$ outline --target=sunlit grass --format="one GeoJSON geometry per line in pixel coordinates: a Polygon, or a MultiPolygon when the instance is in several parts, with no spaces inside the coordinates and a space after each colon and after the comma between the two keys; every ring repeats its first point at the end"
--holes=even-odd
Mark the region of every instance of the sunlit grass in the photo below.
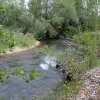
{"type": "Polygon", "coordinates": [[[8,50],[6,49],[11,49],[17,47],[21,47],[19,48],[26,47],[30,47],[34,46],[34,45],[36,41],[33,35],[32,34],[28,34],[24,35],[25,34],[13,32],[4,28],[1,28],[0,31],[0,53],[6,53],[4,52],[8,50]]]}
{"type": "Polygon", "coordinates": [[[15,45],[19,47],[26,47],[33,46],[34,45],[36,41],[34,37],[32,35],[28,35],[18,34],[16,32],[15,37],[15,45]]]}

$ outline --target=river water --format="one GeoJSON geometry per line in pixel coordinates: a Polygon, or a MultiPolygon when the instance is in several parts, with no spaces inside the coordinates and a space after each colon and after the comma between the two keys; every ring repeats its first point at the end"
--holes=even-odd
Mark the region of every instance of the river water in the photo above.
{"type": "MultiPolygon", "coordinates": [[[[11,75],[11,76],[6,79],[3,83],[0,83],[0,100],[32,100],[33,97],[36,97],[36,100],[42,100],[43,97],[47,96],[49,92],[57,86],[57,84],[61,82],[62,80],[61,76],[57,71],[55,67],[57,62],[57,60],[55,56],[51,56],[40,53],[42,52],[37,52],[33,50],[35,49],[32,49],[17,53],[15,53],[10,55],[6,55],[2,57],[0,57],[0,68],[4,68],[8,70],[9,72],[12,68],[17,67],[23,67],[26,72],[29,72],[31,68],[33,68],[40,73],[43,73],[40,76],[29,82],[27,82],[23,79],[19,77],[11,75]]],[[[59,51],[59,50],[63,52],[63,51],[65,48],[64,44],[63,46],[58,43],[57,43],[56,47],[55,45],[57,51],[59,51]]],[[[57,53],[55,50],[55,54],[57,53]]]]}

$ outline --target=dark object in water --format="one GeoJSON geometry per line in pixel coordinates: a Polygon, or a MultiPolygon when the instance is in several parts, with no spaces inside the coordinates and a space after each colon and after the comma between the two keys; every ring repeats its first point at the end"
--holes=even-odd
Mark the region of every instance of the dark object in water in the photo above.
{"type": "Polygon", "coordinates": [[[69,74],[68,72],[64,80],[65,81],[72,81],[73,75],[72,77],[72,73],[69,72],[69,74]]]}
{"type": "Polygon", "coordinates": [[[58,64],[57,63],[56,68],[60,73],[61,71],[62,77],[62,79],[65,81],[72,81],[72,77],[73,77],[71,72],[68,72],[68,70],[65,70],[64,66],[62,64],[58,64]]]}
{"type": "Polygon", "coordinates": [[[60,65],[58,63],[56,66],[56,69],[60,68],[60,65]]]}

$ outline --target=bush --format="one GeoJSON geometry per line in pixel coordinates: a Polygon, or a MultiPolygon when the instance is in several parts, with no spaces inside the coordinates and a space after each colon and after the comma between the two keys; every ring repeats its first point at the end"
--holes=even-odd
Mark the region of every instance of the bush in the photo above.
{"type": "Polygon", "coordinates": [[[24,35],[19,33],[8,31],[10,30],[6,29],[2,26],[0,28],[0,53],[4,53],[6,51],[4,50],[10,49],[16,46],[21,47],[27,47],[32,46],[35,42],[35,40],[32,35],[28,34],[29,35],[24,35]]]}
{"type": "Polygon", "coordinates": [[[94,67],[96,65],[97,55],[96,53],[97,49],[97,42],[96,38],[93,34],[89,32],[85,32],[85,33],[78,35],[80,36],[75,36],[74,38],[77,42],[78,43],[83,46],[84,55],[84,59],[85,59],[87,64],[89,68],[94,67]]]}
{"type": "Polygon", "coordinates": [[[45,40],[46,38],[46,34],[48,25],[49,24],[43,21],[36,20],[35,29],[36,34],[35,32],[35,38],[38,40],[45,40]]]}
{"type": "Polygon", "coordinates": [[[49,39],[54,38],[57,36],[57,33],[54,29],[50,24],[49,22],[43,19],[41,20],[36,20],[35,29],[36,34],[35,32],[35,38],[38,40],[45,40],[49,39]]]}
{"type": "Polygon", "coordinates": [[[9,30],[5,30],[2,26],[0,29],[0,52],[4,52],[4,49],[10,48],[14,47],[15,43],[14,38],[14,34],[13,33],[8,31],[9,30]]]}
{"type": "Polygon", "coordinates": [[[65,34],[64,32],[65,36],[71,37],[79,33],[79,32],[78,28],[77,28],[73,26],[68,26],[66,29],[65,34]]]}

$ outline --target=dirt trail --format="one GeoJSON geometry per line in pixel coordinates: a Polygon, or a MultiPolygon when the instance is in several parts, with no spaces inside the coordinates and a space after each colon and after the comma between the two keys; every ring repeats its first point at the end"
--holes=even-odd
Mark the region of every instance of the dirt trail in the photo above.
{"type": "Polygon", "coordinates": [[[79,92],[78,96],[77,94],[76,100],[100,100],[100,67],[93,69],[87,72],[83,77],[83,78],[85,81],[83,86],[79,92]]]}

